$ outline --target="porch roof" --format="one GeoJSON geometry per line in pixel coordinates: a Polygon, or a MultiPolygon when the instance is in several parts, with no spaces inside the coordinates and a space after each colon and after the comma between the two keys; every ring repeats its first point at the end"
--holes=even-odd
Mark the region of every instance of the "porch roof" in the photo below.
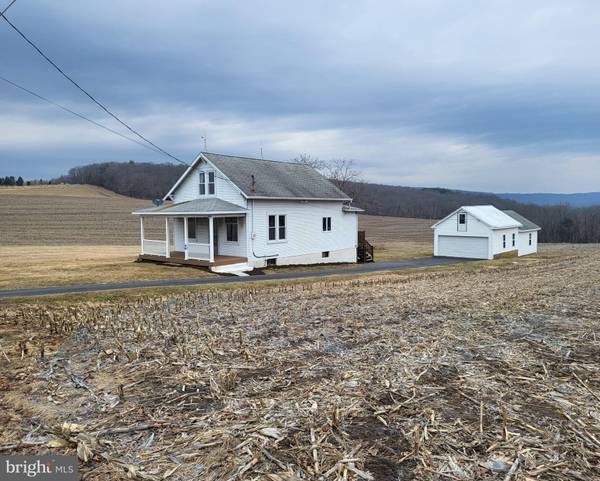
{"type": "Polygon", "coordinates": [[[164,205],[134,211],[133,214],[140,215],[158,215],[167,216],[190,215],[200,215],[243,214],[247,212],[247,209],[218,198],[208,198],[206,199],[197,199],[181,203],[164,205]]]}

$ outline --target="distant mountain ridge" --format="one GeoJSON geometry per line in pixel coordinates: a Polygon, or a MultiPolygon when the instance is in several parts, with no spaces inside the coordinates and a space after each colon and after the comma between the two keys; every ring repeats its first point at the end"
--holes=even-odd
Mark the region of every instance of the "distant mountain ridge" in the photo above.
{"type": "Polygon", "coordinates": [[[559,194],[560,193],[500,193],[496,195],[502,198],[524,203],[540,205],[567,205],[575,207],[587,207],[600,205],[600,192],[589,192],[587,193],[559,194]]]}

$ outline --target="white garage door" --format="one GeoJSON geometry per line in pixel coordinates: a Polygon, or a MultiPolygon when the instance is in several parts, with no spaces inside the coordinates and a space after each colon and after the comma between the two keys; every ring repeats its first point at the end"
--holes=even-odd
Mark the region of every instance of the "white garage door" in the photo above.
{"type": "Polygon", "coordinates": [[[470,258],[487,259],[488,257],[488,237],[451,236],[438,236],[438,256],[470,258]]]}

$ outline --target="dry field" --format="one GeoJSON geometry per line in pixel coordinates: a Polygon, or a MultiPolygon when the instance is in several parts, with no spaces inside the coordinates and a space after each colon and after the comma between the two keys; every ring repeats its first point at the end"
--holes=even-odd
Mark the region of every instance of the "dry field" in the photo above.
{"type": "Polygon", "coordinates": [[[117,302],[5,306],[0,315],[0,449],[3,453],[24,454],[53,450],[58,453],[78,453],[86,480],[318,480],[595,480],[600,478],[600,341],[598,334],[600,307],[600,251],[597,246],[556,247],[551,255],[515,262],[458,266],[437,272],[394,273],[349,280],[327,280],[267,289],[193,290],[183,294],[117,302]]]}
{"type": "MultiPolygon", "coordinates": [[[[100,284],[133,280],[202,277],[210,274],[200,269],[167,267],[151,264],[132,263],[138,255],[139,235],[139,220],[130,213],[137,208],[150,205],[148,201],[125,197],[95,186],[83,185],[47,185],[23,187],[0,187],[0,247],[0,262],[3,267],[0,271],[0,289],[89,284],[100,284]]],[[[376,246],[376,259],[381,261],[432,256],[432,234],[429,228],[432,222],[427,220],[369,216],[360,216],[360,228],[367,230],[368,238],[376,246]]],[[[147,236],[164,239],[164,224],[157,219],[148,219],[145,225],[147,236]]]]}

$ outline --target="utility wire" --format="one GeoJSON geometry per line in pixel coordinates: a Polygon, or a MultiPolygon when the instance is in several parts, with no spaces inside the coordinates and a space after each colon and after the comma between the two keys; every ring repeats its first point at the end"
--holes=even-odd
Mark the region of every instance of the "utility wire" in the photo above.
{"type": "Polygon", "coordinates": [[[35,92],[12,81],[0,75],[0,80],[1,80],[33,96],[59,108],[77,117],[93,124],[109,132],[117,135],[125,139],[135,143],[156,153],[160,153],[160,152],[147,144],[125,135],[104,125],[85,116],[74,111],[35,92]]]}
{"type": "Polygon", "coordinates": [[[152,142],[140,133],[135,130],[122,120],[75,81],[60,67],[52,60],[38,47],[20,30],[3,14],[16,0],[13,1],[0,15],[29,45],[33,48],[64,77],[104,111],[131,132],[138,137],[165,155],[185,165],[189,165],[180,159],[161,148],[152,142]]]}
{"type": "Polygon", "coordinates": [[[16,0],[12,0],[10,4],[5,8],[4,9],[0,14],[1,15],[3,16],[6,11],[16,2],[16,0]]]}

